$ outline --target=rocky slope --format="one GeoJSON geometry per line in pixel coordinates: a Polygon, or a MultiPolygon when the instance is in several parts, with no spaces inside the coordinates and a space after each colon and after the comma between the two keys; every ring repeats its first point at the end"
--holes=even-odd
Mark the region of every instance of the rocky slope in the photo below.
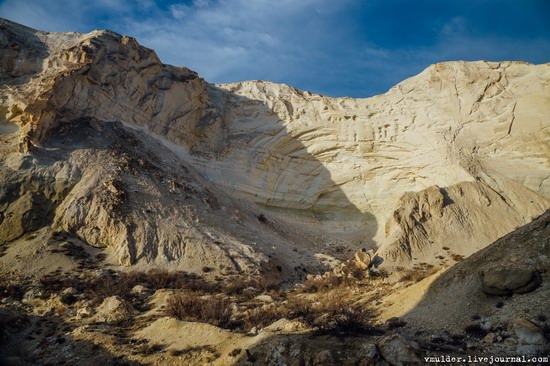
{"type": "MultiPolygon", "coordinates": [[[[530,328],[529,333],[538,337],[542,336],[543,327],[548,333],[547,317],[548,277],[550,245],[550,210],[534,221],[506,235],[494,243],[465,259],[440,275],[426,279],[406,288],[399,289],[386,299],[383,305],[387,310],[387,316],[402,316],[414,327],[444,330],[450,333],[461,333],[467,326],[488,324],[481,331],[483,335],[492,333],[494,339],[498,334],[502,335],[500,342],[507,337],[521,337],[526,328],[530,328]]],[[[523,338],[523,343],[499,344],[500,347],[516,349],[519,354],[528,351],[538,353],[536,349],[547,343],[543,341],[532,342],[523,338]]]]}
{"type": "MultiPolygon", "coordinates": [[[[7,21],[2,21],[3,68],[1,73],[2,119],[0,214],[0,241],[4,248],[11,243],[3,262],[12,263],[29,241],[44,245],[52,235],[66,234],[94,247],[107,249],[113,263],[124,265],[154,265],[200,272],[207,268],[217,273],[275,271],[284,277],[304,274],[300,264],[312,265],[315,245],[287,225],[280,229],[276,220],[268,219],[256,208],[247,203],[232,199],[204,180],[196,170],[148,134],[135,129],[167,119],[199,124],[208,121],[208,111],[203,109],[206,83],[189,70],[161,64],[153,51],[141,47],[133,40],[108,32],[94,32],[88,35],[39,32],[7,21]],[[135,127],[127,131],[120,122],[135,127]],[[105,91],[108,84],[116,89],[105,91]]],[[[170,130],[158,127],[159,134],[170,130]]],[[[198,135],[198,128],[188,125],[198,135]]]]}
{"type": "MultiPolygon", "coordinates": [[[[223,85],[211,85],[187,69],[162,64],[154,52],[139,45],[134,39],[104,30],[85,34],[61,34],[36,31],[4,20],[0,24],[2,32],[2,119],[20,126],[19,152],[41,149],[63,124],[93,119],[97,123],[116,121],[154,137],[211,181],[229,193],[255,203],[283,222],[299,224],[319,233],[318,242],[334,247],[340,244],[353,248],[378,245],[385,264],[408,265],[417,258],[428,258],[448,247],[453,254],[468,255],[518,226],[527,223],[550,206],[550,122],[546,117],[550,111],[550,64],[534,65],[515,62],[456,62],[437,64],[392,88],[388,93],[367,99],[331,98],[264,81],[252,81],[223,85]]],[[[93,244],[101,240],[115,246],[128,241],[127,223],[117,230],[107,221],[93,222],[75,208],[76,201],[59,202],[56,224],[93,244]]],[[[150,247],[151,238],[164,237],[156,231],[143,229],[137,247],[150,247]]],[[[127,254],[122,262],[134,263],[139,256],[127,254]]],[[[166,257],[180,257],[175,248],[166,257]]],[[[88,195],[94,184],[89,182],[88,195]]]]}
{"type": "Polygon", "coordinates": [[[103,30],[87,34],[42,32],[0,19],[0,363],[5,364],[270,364],[418,364],[422,356],[547,354],[550,332],[546,312],[549,232],[550,178],[550,64],[455,62],[434,65],[381,95],[365,99],[331,98],[260,80],[213,86],[188,69],[162,64],[154,52],[141,46],[133,39],[103,30]],[[378,249],[370,272],[371,252],[352,253],[370,247],[378,249]]]}

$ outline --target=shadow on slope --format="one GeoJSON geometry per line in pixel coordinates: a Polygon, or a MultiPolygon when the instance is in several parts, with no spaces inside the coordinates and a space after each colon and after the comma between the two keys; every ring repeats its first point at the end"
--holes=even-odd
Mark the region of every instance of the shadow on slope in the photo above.
{"type": "MultiPolygon", "coordinates": [[[[105,339],[96,338],[97,342],[92,341],[94,334],[93,330],[88,327],[87,337],[92,339],[74,337],[75,325],[66,322],[60,317],[52,313],[40,316],[27,314],[14,307],[0,309],[0,364],[9,366],[42,365],[40,366],[53,365],[74,364],[89,366],[102,364],[107,365],[118,365],[139,366],[143,363],[130,360],[127,356],[120,352],[116,354],[104,347],[101,342],[105,342],[105,339]]],[[[122,343],[129,343],[119,328],[113,338],[122,343]]],[[[118,347],[113,343],[112,347],[118,347]]]]}
{"type": "Polygon", "coordinates": [[[500,326],[505,328],[518,318],[524,317],[532,321],[541,315],[548,315],[547,299],[550,294],[548,285],[550,264],[550,211],[548,211],[534,221],[506,235],[492,244],[451,267],[430,285],[418,304],[406,314],[406,318],[415,324],[438,329],[449,328],[460,331],[474,319],[489,320],[495,328],[500,326]],[[542,286],[529,293],[515,293],[511,290],[501,295],[488,295],[484,289],[482,273],[485,273],[485,280],[488,281],[488,274],[499,273],[495,282],[507,287],[510,282],[524,281],[528,282],[540,275],[542,286]],[[534,278],[522,276],[524,272],[532,273],[534,278]]]}
{"type": "Polygon", "coordinates": [[[46,45],[36,35],[36,31],[25,26],[8,21],[4,19],[0,18],[0,51],[0,81],[6,85],[27,83],[33,76],[41,71],[43,67],[43,59],[46,58],[48,53],[46,45]]]}

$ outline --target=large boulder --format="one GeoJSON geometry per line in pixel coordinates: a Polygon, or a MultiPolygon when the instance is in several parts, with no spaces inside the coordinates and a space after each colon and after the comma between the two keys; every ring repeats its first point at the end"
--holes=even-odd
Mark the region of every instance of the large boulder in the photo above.
{"type": "Polygon", "coordinates": [[[483,292],[489,295],[510,295],[514,293],[520,294],[530,292],[540,286],[541,282],[541,277],[538,271],[534,271],[529,269],[509,268],[505,268],[501,269],[493,269],[481,271],[482,287],[483,292]]]}
{"type": "Polygon", "coordinates": [[[378,347],[382,357],[392,365],[398,366],[421,363],[418,355],[419,347],[416,343],[407,339],[403,335],[397,334],[393,334],[383,338],[378,347]]]}

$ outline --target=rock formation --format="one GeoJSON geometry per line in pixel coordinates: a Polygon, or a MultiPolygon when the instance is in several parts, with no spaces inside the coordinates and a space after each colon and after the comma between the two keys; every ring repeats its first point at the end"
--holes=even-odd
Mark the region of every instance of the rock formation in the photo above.
{"type": "Polygon", "coordinates": [[[250,81],[220,85],[210,84],[188,69],[163,64],[152,50],[140,46],[134,39],[108,31],[95,31],[88,34],[40,32],[0,18],[0,364],[251,364],[415,364],[426,356],[481,354],[507,355],[548,354],[550,327],[547,317],[550,211],[550,64],[534,65],[517,62],[452,62],[433,65],[381,95],[366,99],[332,98],[265,81],[250,81]]]}
{"type": "MultiPolygon", "coordinates": [[[[88,34],[40,32],[2,19],[0,23],[0,45],[2,52],[0,119],[20,127],[18,150],[22,153],[32,152],[35,147],[47,148],[49,138],[70,125],[77,129],[80,122],[101,130],[106,122],[118,122],[155,138],[225,192],[257,204],[279,220],[314,230],[323,245],[341,244],[354,248],[381,246],[379,256],[396,266],[431,257],[447,247],[456,255],[469,255],[520,225],[527,223],[550,206],[550,122],[546,117],[550,112],[550,64],[534,65],[517,62],[454,62],[432,65],[418,75],[400,83],[385,94],[365,99],[331,98],[264,81],[251,81],[220,85],[209,84],[188,69],[162,64],[154,52],[141,46],[133,39],[107,31],[95,31],[88,34]]],[[[146,219],[134,212],[124,220],[113,219],[111,207],[116,207],[127,192],[120,188],[116,177],[91,175],[75,180],[76,173],[62,167],[52,177],[59,185],[46,205],[56,205],[52,226],[73,233],[90,244],[115,246],[123,263],[135,263],[147,249],[154,240],[166,244],[165,258],[180,258],[182,237],[167,238],[156,228],[132,228],[132,222],[146,219]],[[67,193],[78,184],[80,195],[67,193]]],[[[21,197],[2,198],[4,217],[19,206],[44,207],[40,200],[22,191],[21,197]]],[[[6,228],[5,242],[42,226],[26,218],[6,228]]],[[[171,177],[177,197],[183,194],[171,177]]]]}

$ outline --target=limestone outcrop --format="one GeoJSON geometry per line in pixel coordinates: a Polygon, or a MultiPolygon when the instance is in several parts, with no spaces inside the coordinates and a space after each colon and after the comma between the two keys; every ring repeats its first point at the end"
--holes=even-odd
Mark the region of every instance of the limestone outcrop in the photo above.
{"type": "Polygon", "coordinates": [[[499,178],[498,187],[502,190],[498,191],[483,182],[462,182],[444,188],[433,186],[421,191],[405,193],[396,204],[396,208],[386,226],[386,238],[376,254],[385,261],[380,265],[387,268],[423,264],[440,266],[450,265],[480,250],[514,229],[534,219],[549,206],[550,202],[524,186],[507,178],[499,178]]]}

